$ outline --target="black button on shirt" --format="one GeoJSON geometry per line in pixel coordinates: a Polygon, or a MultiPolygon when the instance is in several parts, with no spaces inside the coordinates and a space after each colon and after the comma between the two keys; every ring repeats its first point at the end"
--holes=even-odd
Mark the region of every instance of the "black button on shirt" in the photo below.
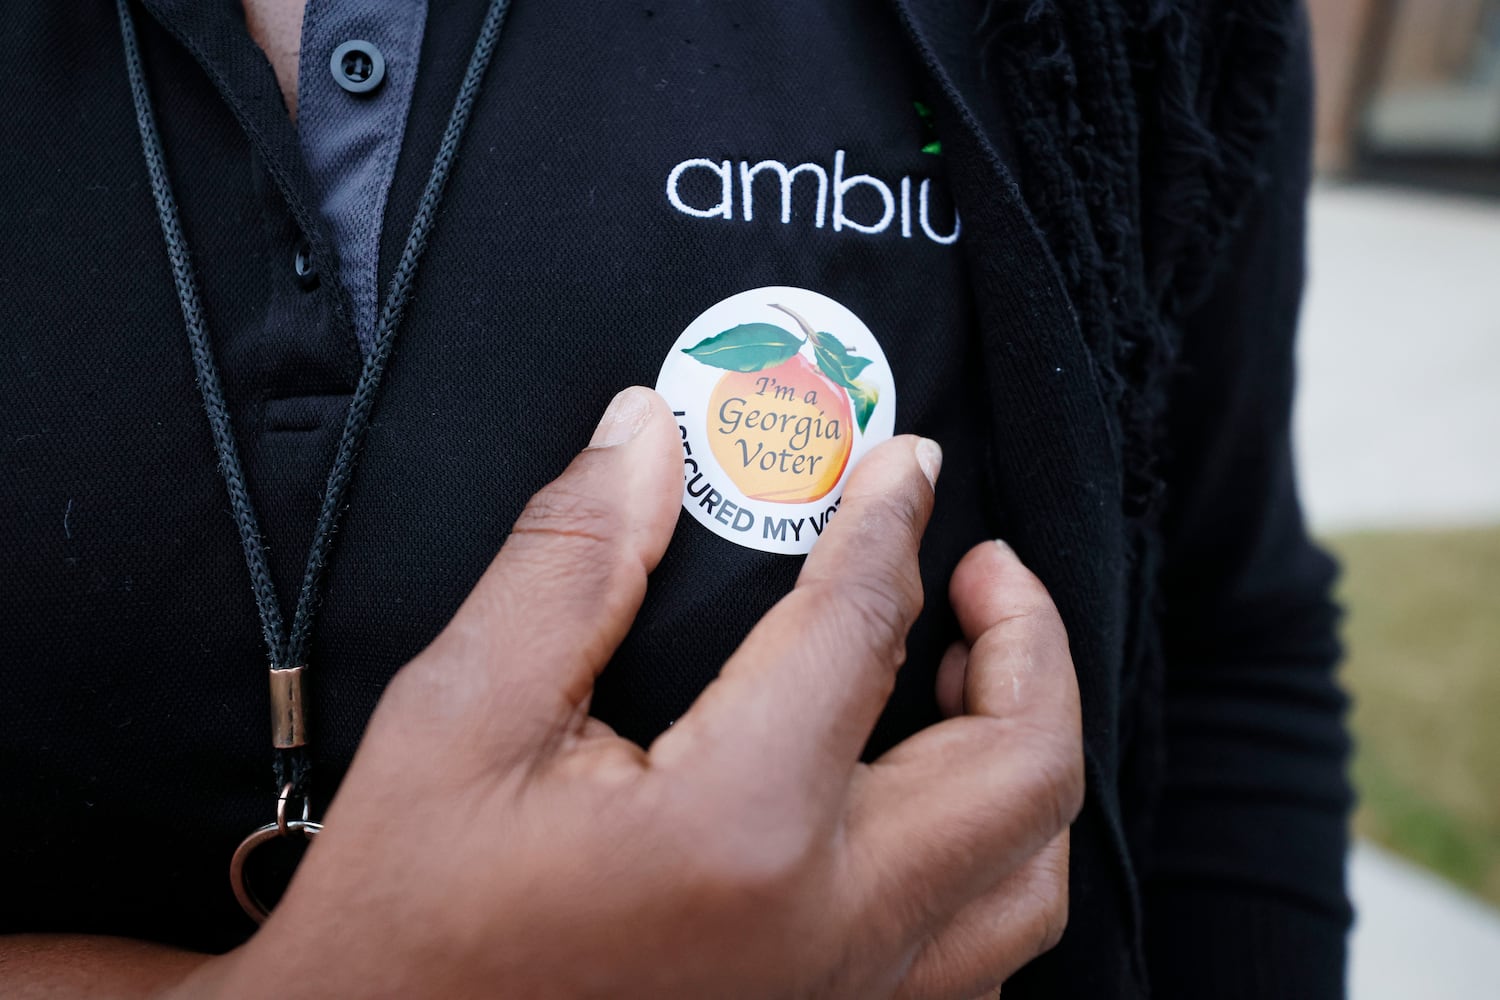
{"type": "Polygon", "coordinates": [[[311,289],[316,287],[318,283],[318,277],[315,265],[312,258],[310,246],[304,241],[299,241],[294,251],[292,265],[294,273],[301,287],[305,289],[311,289]]]}
{"type": "Polygon", "coordinates": [[[341,44],[334,51],[330,59],[330,70],[337,84],[350,93],[361,94],[372,92],[384,82],[386,70],[385,59],[380,49],[371,43],[363,40],[351,40],[341,44]]]}

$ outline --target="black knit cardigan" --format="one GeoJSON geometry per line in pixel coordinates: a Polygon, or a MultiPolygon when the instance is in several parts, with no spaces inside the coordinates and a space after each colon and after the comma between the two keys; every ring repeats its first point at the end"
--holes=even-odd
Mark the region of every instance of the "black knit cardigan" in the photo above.
{"type": "Polygon", "coordinates": [[[993,382],[1037,391],[993,395],[991,448],[1003,524],[1052,590],[1068,624],[1083,695],[1089,801],[1073,832],[1071,924],[1060,947],[1004,988],[1010,997],[1324,998],[1343,995],[1345,939],[1351,916],[1343,881],[1347,812],[1345,701],[1332,675],[1339,656],[1331,561],[1308,540],[1296,494],[1289,439],[1294,339],[1302,282],[1312,94],[1306,16],[1289,0],[990,0],[978,11],[916,0],[897,6],[948,104],[939,120],[966,235],[993,382]],[[1037,272],[1018,301],[1015,280],[992,269],[1025,241],[1037,272]],[[1041,460],[1054,467],[1024,479],[1006,472],[1041,460]],[[1012,335],[1016,313],[1030,318],[1025,338],[1012,335]]]}

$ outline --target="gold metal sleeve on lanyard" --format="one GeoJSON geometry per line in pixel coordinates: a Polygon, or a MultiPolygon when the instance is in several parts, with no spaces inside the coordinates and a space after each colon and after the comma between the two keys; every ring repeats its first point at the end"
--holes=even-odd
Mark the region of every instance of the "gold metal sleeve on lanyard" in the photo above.
{"type": "Polygon", "coordinates": [[[298,666],[293,668],[280,670],[272,669],[269,673],[270,683],[272,742],[275,749],[290,749],[307,745],[306,701],[304,693],[303,678],[306,666],[298,666]]]}

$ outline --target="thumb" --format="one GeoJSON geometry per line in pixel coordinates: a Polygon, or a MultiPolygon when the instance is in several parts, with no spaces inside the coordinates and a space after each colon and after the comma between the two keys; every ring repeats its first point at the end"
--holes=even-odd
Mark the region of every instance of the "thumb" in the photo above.
{"type": "Polygon", "coordinates": [[[593,683],[631,626],[646,592],[647,580],[669,543],[681,503],[683,465],[679,432],[666,402],[653,391],[635,386],[614,397],[587,447],[559,477],[531,498],[500,552],[442,634],[392,683],[409,707],[491,760],[508,746],[525,755],[539,752],[571,727],[583,724],[593,683]]]}

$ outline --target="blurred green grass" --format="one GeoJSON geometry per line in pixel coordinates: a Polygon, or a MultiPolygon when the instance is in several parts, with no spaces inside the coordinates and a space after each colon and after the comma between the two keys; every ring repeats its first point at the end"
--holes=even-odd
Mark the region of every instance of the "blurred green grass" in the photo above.
{"type": "Polygon", "coordinates": [[[1357,743],[1353,774],[1362,801],[1355,820],[1356,832],[1435,871],[1467,889],[1500,904],[1500,526],[1481,529],[1354,533],[1322,539],[1345,565],[1339,594],[1349,614],[1344,627],[1349,655],[1341,677],[1355,700],[1351,723],[1357,743]]]}

